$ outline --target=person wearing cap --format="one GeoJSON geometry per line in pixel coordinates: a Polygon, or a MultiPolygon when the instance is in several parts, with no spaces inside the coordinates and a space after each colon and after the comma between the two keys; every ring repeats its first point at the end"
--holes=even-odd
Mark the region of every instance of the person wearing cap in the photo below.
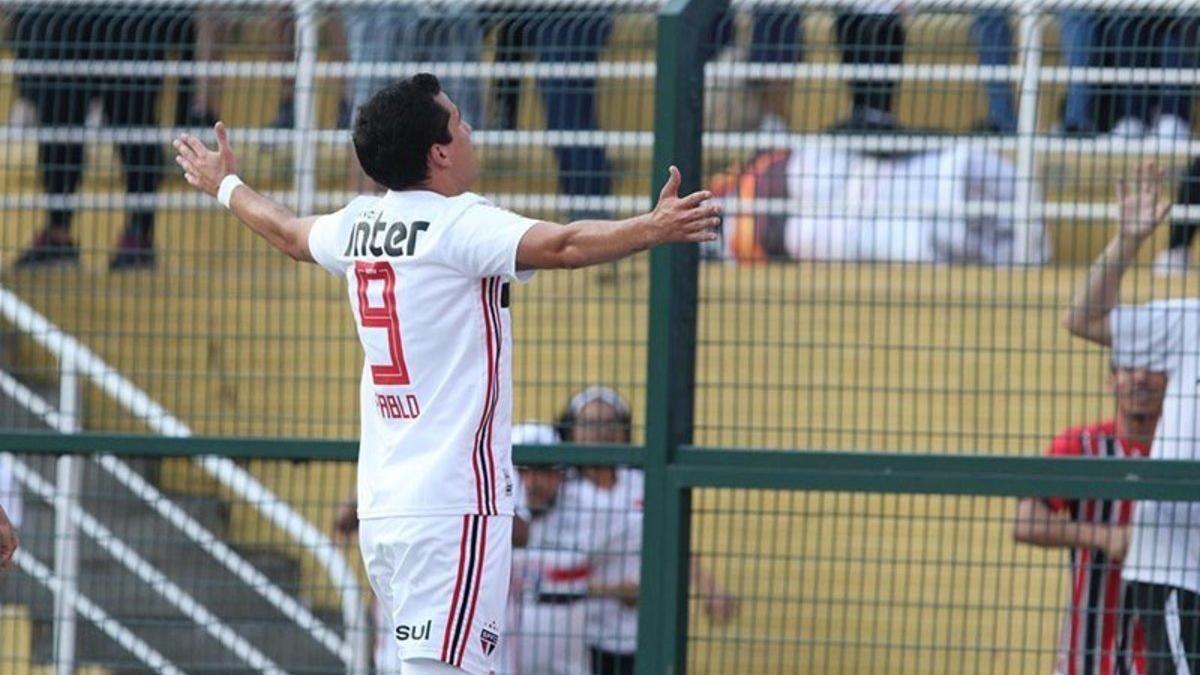
{"type": "MultiPolygon", "coordinates": [[[[621,589],[620,593],[590,596],[586,603],[586,638],[592,673],[596,675],[624,675],[633,673],[637,643],[637,592],[639,583],[642,516],[644,496],[644,473],[639,469],[627,467],[588,466],[580,468],[578,477],[567,482],[566,491],[559,508],[577,509],[592,514],[588,521],[593,539],[609,543],[593,553],[590,573],[595,585],[621,589]]],[[[573,395],[558,420],[558,430],[564,441],[578,443],[631,443],[632,418],[630,406],[616,390],[602,386],[590,386],[573,395]]],[[[719,624],[731,620],[738,610],[736,598],[722,589],[693,557],[691,565],[691,580],[710,620],[719,624]]]]}

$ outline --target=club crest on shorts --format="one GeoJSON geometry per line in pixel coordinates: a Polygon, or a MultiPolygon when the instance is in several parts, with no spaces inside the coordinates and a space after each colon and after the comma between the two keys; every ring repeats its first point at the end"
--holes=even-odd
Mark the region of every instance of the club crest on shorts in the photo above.
{"type": "Polygon", "coordinates": [[[481,648],[485,656],[490,656],[497,647],[499,639],[499,634],[495,632],[498,628],[494,622],[489,622],[486,627],[482,628],[480,634],[480,642],[481,648]]]}

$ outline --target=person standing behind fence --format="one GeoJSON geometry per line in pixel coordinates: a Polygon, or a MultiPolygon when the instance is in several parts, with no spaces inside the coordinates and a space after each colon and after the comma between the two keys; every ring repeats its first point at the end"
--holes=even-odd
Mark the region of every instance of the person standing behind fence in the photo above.
{"type": "MultiPolygon", "coordinates": [[[[1092,499],[1026,498],[1019,502],[1013,528],[1014,540],[1043,547],[1067,548],[1070,552],[1072,583],[1054,670],[1055,675],[1109,675],[1117,672],[1135,675],[1145,672],[1145,648],[1143,635],[1121,581],[1121,563],[1128,549],[1133,502],[1126,500],[1092,499]]],[[[1113,367],[1108,379],[1108,389],[1115,397],[1116,417],[1086,426],[1066,429],[1053,440],[1046,454],[1053,457],[1136,458],[1147,457],[1162,408],[1168,378],[1164,372],[1113,367]]]]}
{"type": "MultiPolygon", "coordinates": [[[[1085,9],[1065,8],[1057,13],[1060,30],[1060,50],[1066,66],[1073,69],[1082,69],[1094,64],[1097,44],[1097,13],[1085,9]]],[[[972,25],[971,36],[977,47],[980,66],[1014,66],[1013,32],[1007,12],[1000,10],[984,10],[977,15],[972,25]]],[[[988,105],[987,117],[980,125],[980,130],[995,133],[1012,134],[1017,131],[1017,107],[1013,93],[1013,82],[1009,78],[985,82],[988,105]]],[[[1081,81],[1073,81],[1067,85],[1060,128],[1065,135],[1088,135],[1095,132],[1095,118],[1091,85],[1081,81]]]]}
{"type": "MultiPolygon", "coordinates": [[[[401,0],[388,4],[351,4],[341,9],[350,63],[362,66],[373,64],[375,68],[387,68],[391,63],[423,61],[447,64],[447,68],[480,62],[483,34],[477,12],[470,3],[433,4],[408,0],[401,0]]],[[[481,80],[473,77],[452,76],[440,78],[445,91],[458,105],[464,119],[477,129],[483,125],[481,80]]],[[[355,111],[387,83],[400,78],[379,74],[354,76],[349,84],[351,110],[355,111]]],[[[358,192],[371,190],[370,182],[351,156],[350,190],[358,192]]]]}
{"type": "MultiPolygon", "coordinates": [[[[625,595],[588,598],[586,633],[593,675],[633,675],[637,645],[637,623],[636,592],[640,577],[640,535],[644,497],[644,474],[640,469],[608,466],[581,467],[579,481],[584,485],[574,487],[575,500],[567,502],[566,507],[590,513],[591,534],[584,536],[611,543],[606,548],[594,551],[590,571],[593,582],[608,588],[626,586],[625,595]]],[[[565,441],[577,443],[630,443],[632,427],[631,409],[619,393],[605,386],[591,386],[573,395],[558,419],[559,434],[565,441]]],[[[736,598],[724,591],[693,557],[690,567],[691,579],[706,615],[714,622],[723,623],[732,619],[739,607],[736,598]]]]}
{"type": "MultiPolygon", "coordinates": [[[[1169,213],[1171,204],[1159,195],[1165,184],[1165,172],[1147,163],[1132,182],[1123,181],[1118,185],[1119,231],[1095,262],[1077,289],[1062,322],[1071,334],[1111,348],[1114,367],[1166,371],[1168,380],[1163,410],[1151,451],[1152,459],[1200,461],[1200,426],[1196,408],[1200,395],[1200,298],[1174,299],[1135,305],[1117,305],[1122,280],[1140,248],[1169,213]]],[[[1147,674],[1156,675],[1200,672],[1200,502],[1164,502],[1145,500],[1135,506],[1132,537],[1121,575],[1128,584],[1132,605],[1145,630],[1147,674]]]]}
{"type": "MultiPolygon", "coordinates": [[[[44,61],[63,66],[64,73],[25,75],[18,80],[22,96],[33,102],[39,123],[46,131],[77,131],[83,126],[92,100],[99,98],[108,125],[117,129],[154,126],[163,84],[162,75],[138,75],[139,65],[164,61],[169,51],[186,48],[194,9],[185,5],[147,6],[142,4],[114,2],[76,5],[27,3],[18,4],[11,23],[17,59],[44,61]],[[128,62],[131,75],[71,75],[93,61],[128,62]]],[[[46,225],[16,261],[18,268],[78,262],[80,251],[70,235],[74,208],[61,202],[77,193],[85,166],[84,145],[78,141],[55,140],[38,143],[38,162],[44,191],[51,200],[46,225]]],[[[153,267],[154,263],[154,205],[139,204],[128,208],[125,227],[109,264],[110,271],[153,267]]],[[[125,189],[130,198],[153,199],[160,182],[163,160],[160,142],[131,141],[116,143],[125,174],[125,189]]]]}
{"type": "MultiPolygon", "coordinates": [[[[1131,11],[1127,8],[1121,8],[1110,16],[1106,32],[1114,66],[1121,68],[1178,69],[1181,75],[1194,72],[1200,57],[1200,15],[1195,8],[1181,12],[1163,12],[1131,11]]],[[[1114,97],[1116,122],[1111,133],[1121,138],[1138,138],[1148,135],[1166,141],[1186,140],[1190,136],[1192,97],[1194,86],[1158,83],[1146,85],[1132,83],[1117,85],[1114,97]]]]}

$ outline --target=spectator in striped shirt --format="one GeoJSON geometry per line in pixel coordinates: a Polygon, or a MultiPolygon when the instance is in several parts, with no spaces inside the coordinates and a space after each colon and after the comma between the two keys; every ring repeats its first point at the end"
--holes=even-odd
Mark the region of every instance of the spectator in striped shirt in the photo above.
{"type": "MultiPolygon", "coordinates": [[[[1117,673],[1145,673],[1145,642],[1121,584],[1121,564],[1130,543],[1131,500],[1028,498],[1019,502],[1014,527],[1014,539],[1027,544],[1069,549],[1072,580],[1054,671],[1055,675],[1113,675],[1117,673]]],[[[1162,409],[1167,383],[1167,374],[1142,368],[1113,368],[1108,380],[1108,389],[1115,397],[1116,417],[1086,426],[1068,428],[1053,440],[1046,454],[1056,457],[1147,457],[1162,409]]]]}

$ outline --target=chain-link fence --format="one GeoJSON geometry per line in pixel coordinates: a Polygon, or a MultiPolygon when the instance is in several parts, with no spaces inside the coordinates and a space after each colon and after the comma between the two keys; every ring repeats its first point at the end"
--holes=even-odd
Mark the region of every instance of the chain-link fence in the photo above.
{"type": "Polygon", "coordinates": [[[1200,499],[1194,465],[1194,451],[1194,310],[1189,303],[1105,312],[1120,285],[1124,303],[1193,295],[1189,245],[1200,214],[1200,144],[1190,139],[1200,11],[1174,2],[819,1],[646,1],[169,3],[165,2],[11,2],[0,57],[0,110],[9,110],[0,165],[0,442],[6,451],[0,493],[21,493],[23,551],[0,589],[0,671],[24,673],[51,661],[125,670],[360,672],[389,661],[401,627],[373,612],[345,503],[352,493],[360,355],[338,283],[279,255],[180,179],[167,144],[184,129],[212,142],[211,123],[226,122],[246,182],[304,214],[329,212],[374,187],[357,166],[350,141],[355,108],[388,80],[434,71],[470,123],[482,170],[477,190],[505,208],[554,222],[643,212],[667,163],[680,163],[688,184],[713,190],[725,208],[720,240],[698,250],[677,247],[584,271],[544,273],[513,290],[514,419],[537,421],[518,442],[524,488],[507,632],[499,637],[497,673],[633,672],[648,673],[941,672],[1183,672],[1198,657],[1196,554],[1189,502],[1200,499]],[[1176,204],[1163,228],[1108,243],[1118,215],[1133,223],[1153,191],[1176,204]],[[1072,338],[1070,331],[1116,345],[1113,353],[1072,338]],[[1148,160],[1165,169],[1162,178],[1137,177],[1148,160]],[[1125,179],[1130,202],[1121,211],[1113,185],[1125,179]]]}

